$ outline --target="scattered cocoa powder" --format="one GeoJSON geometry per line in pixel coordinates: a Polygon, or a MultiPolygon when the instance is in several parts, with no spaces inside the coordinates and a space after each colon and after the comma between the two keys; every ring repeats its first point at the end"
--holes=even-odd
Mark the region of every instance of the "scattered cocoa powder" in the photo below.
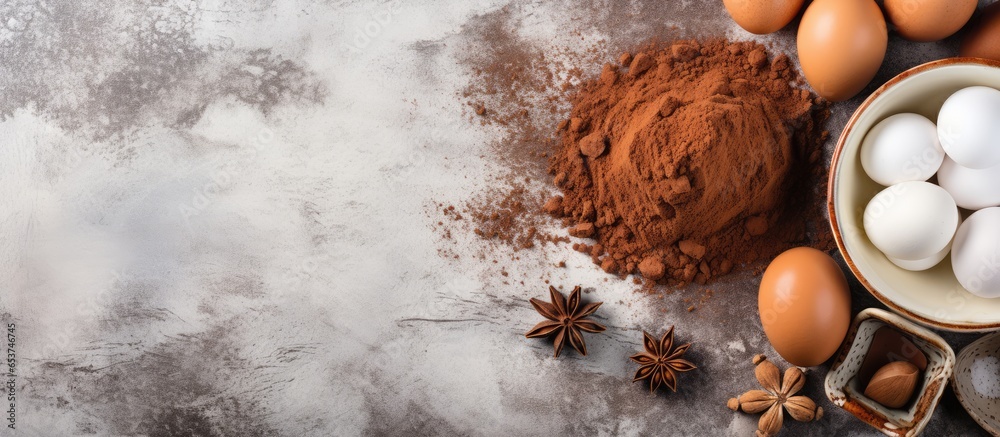
{"type": "Polygon", "coordinates": [[[539,231],[536,224],[540,221],[533,218],[533,213],[541,210],[543,198],[537,195],[532,195],[527,188],[522,185],[516,185],[512,188],[497,190],[487,197],[491,200],[487,204],[476,200],[468,202],[467,210],[475,225],[474,233],[482,238],[490,240],[496,240],[519,250],[534,247],[538,242],[545,243],[570,242],[568,237],[561,235],[553,235],[539,231]]]}
{"type": "MultiPolygon", "coordinates": [[[[467,28],[474,31],[460,53],[459,62],[471,69],[472,79],[460,96],[471,108],[470,121],[483,125],[499,127],[502,138],[494,144],[495,157],[511,169],[516,176],[544,177],[548,154],[559,144],[554,128],[568,110],[568,97],[586,73],[579,67],[560,62],[560,58],[572,58],[577,65],[596,64],[602,53],[596,45],[589,44],[581,54],[579,48],[542,47],[519,34],[517,21],[511,21],[512,7],[508,6],[496,12],[471,19],[467,28]]],[[[570,129],[581,129],[581,125],[575,124],[570,129]]]]}
{"type": "MultiPolygon", "coordinates": [[[[490,158],[504,165],[505,173],[497,179],[495,186],[477,193],[466,205],[466,209],[477,212],[470,217],[478,234],[491,241],[509,245],[518,250],[549,242],[569,241],[567,234],[549,235],[537,230],[557,224],[539,209],[552,192],[547,174],[548,158],[560,143],[555,126],[563,122],[564,128],[581,129],[580,121],[562,120],[569,109],[569,97],[586,74],[578,65],[596,65],[604,54],[599,42],[569,47],[542,46],[517,32],[516,7],[506,6],[499,10],[471,19],[465,29],[469,37],[460,43],[458,62],[471,71],[471,80],[458,96],[467,105],[470,123],[498,128],[499,138],[491,144],[493,154],[490,158]]],[[[593,153],[600,154],[599,145],[595,143],[593,153]]]]}
{"type": "Polygon", "coordinates": [[[679,284],[695,281],[702,284],[735,268],[773,257],[785,249],[799,245],[832,246],[821,208],[825,168],[820,156],[827,134],[822,128],[829,114],[826,103],[801,87],[802,81],[784,54],[769,58],[765,48],[758,43],[712,40],[650,45],[632,55],[619,57],[620,65],[606,64],[598,78],[582,83],[573,99],[569,120],[561,124],[562,140],[550,161],[549,171],[563,194],[546,202],[543,210],[563,219],[571,236],[594,239],[597,245],[574,245],[577,250],[588,252],[604,271],[621,275],[638,273],[650,280],[679,284]]]}

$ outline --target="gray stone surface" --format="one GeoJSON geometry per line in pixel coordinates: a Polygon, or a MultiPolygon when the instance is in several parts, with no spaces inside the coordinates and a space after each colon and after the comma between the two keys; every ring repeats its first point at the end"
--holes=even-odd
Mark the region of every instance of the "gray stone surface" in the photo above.
{"type": "MultiPolygon", "coordinates": [[[[484,18],[502,16],[528,45],[573,47],[601,40],[606,59],[652,37],[711,36],[751,39],[729,21],[718,1],[484,0],[469,1],[231,0],[107,0],[101,2],[9,0],[0,4],[0,312],[16,329],[17,431],[2,435],[300,436],[312,435],[752,435],[758,418],[726,410],[725,400],[754,386],[750,357],[761,352],[776,358],[755,317],[756,278],[735,274],[712,286],[717,293],[693,313],[684,310],[698,290],[637,294],[630,282],[609,278],[565,245],[515,253],[483,244],[467,225],[450,227],[453,239],[442,240],[436,203],[460,204],[491,186],[503,167],[490,158],[497,130],[468,122],[466,103],[456,96],[471,76],[456,47],[477,48],[484,18]],[[567,288],[584,283],[588,298],[606,302],[596,316],[610,330],[587,338],[588,358],[569,352],[553,360],[549,344],[522,338],[537,318],[526,299],[545,295],[544,279],[567,288]],[[678,392],[654,394],[629,380],[636,367],[625,358],[640,348],[641,330],[661,332],[673,324],[700,370],[682,375],[678,392]]],[[[809,370],[806,390],[828,413],[819,423],[786,425],[787,435],[875,435],[874,431],[824,399],[822,366],[809,370]]],[[[907,68],[956,53],[956,41],[918,45],[892,37],[890,54],[871,88],[907,68]]],[[[929,426],[928,435],[981,435],[949,390],[929,426]]],[[[860,98],[834,105],[829,127],[834,139],[860,98]]],[[[757,39],[794,56],[794,29],[757,39]]],[[[854,310],[879,305],[853,281],[854,310]]],[[[956,351],[976,337],[948,334],[956,351]]],[[[597,72],[597,63],[578,67],[597,72]]]]}

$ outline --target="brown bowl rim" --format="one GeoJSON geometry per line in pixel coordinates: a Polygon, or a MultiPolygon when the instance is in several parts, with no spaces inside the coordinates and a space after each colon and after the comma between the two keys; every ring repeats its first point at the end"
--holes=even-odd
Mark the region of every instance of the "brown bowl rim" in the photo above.
{"type": "Polygon", "coordinates": [[[933,319],[916,314],[898,305],[890,299],[877,291],[861,273],[846,248],[838,223],[834,199],[835,181],[839,171],[839,163],[846,139],[860,117],[879,96],[892,87],[914,75],[945,66],[968,64],[1000,68],[1000,61],[968,57],[956,57],[928,62],[911,68],[897,75],[878,88],[868,97],[861,104],[854,112],[841,132],[831,159],[827,190],[827,205],[831,229],[839,251],[853,274],[872,295],[882,303],[894,311],[922,324],[935,328],[956,332],[980,332],[1000,329],[1000,321],[992,323],[978,323],[956,324],[933,319]]]}

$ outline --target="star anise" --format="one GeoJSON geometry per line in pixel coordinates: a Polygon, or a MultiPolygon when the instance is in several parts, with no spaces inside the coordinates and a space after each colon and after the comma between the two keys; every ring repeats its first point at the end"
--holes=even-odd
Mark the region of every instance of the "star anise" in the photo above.
{"type": "Polygon", "coordinates": [[[726,405],[735,412],[741,410],[747,413],[754,414],[764,412],[759,421],[758,428],[756,435],[760,437],[769,437],[777,435],[783,424],[784,409],[795,420],[803,422],[818,420],[822,417],[823,411],[821,407],[817,407],[814,401],[805,396],[793,396],[805,385],[805,377],[802,371],[797,367],[791,367],[786,370],[782,379],[780,371],[776,365],[767,360],[765,356],[759,354],[754,357],[753,361],[756,366],[755,374],[760,384],[764,390],[751,390],[741,395],[737,398],[731,398],[726,405]]]}
{"type": "Polygon", "coordinates": [[[696,366],[682,357],[691,345],[686,344],[674,347],[674,327],[672,326],[658,341],[648,333],[643,332],[645,352],[633,355],[629,359],[641,365],[635,375],[633,382],[649,378],[650,392],[654,391],[663,383],[672,390],[676,392],[677,373],[690,371],[696,369],[696,366]]]}
{"type": "Polygon", "coordinates": [[[554,347],[554,357],[559,356],[567,340],[573,348],[583,355],[588,354],[581,331],[595,333],[604,331],[606,327],[590,320],[583,319],[596,311],[603,302],[594,302],[581,307],[580,286],[576,286],[572,291],[568,300],[558,291],[553,286],[549,287],[551,303],[547,303],[534,298],[529,301],[537,311],[548,320],[539,323],[525,334],[527,338],[546,337],[555,334],[554,347]]]}

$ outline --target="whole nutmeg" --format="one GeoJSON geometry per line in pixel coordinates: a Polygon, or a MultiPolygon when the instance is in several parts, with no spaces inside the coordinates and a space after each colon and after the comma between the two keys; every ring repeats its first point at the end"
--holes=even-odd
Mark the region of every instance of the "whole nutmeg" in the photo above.
{"type": "Polygon", "coordinates": [[[896,361],[881,367],[873,376],[864,392],[865,396],[886,407],[893,408],[900,408],[907,404],[914,393],[919,376],[919,369],[912,363],[905,361],[896,361]]]}

